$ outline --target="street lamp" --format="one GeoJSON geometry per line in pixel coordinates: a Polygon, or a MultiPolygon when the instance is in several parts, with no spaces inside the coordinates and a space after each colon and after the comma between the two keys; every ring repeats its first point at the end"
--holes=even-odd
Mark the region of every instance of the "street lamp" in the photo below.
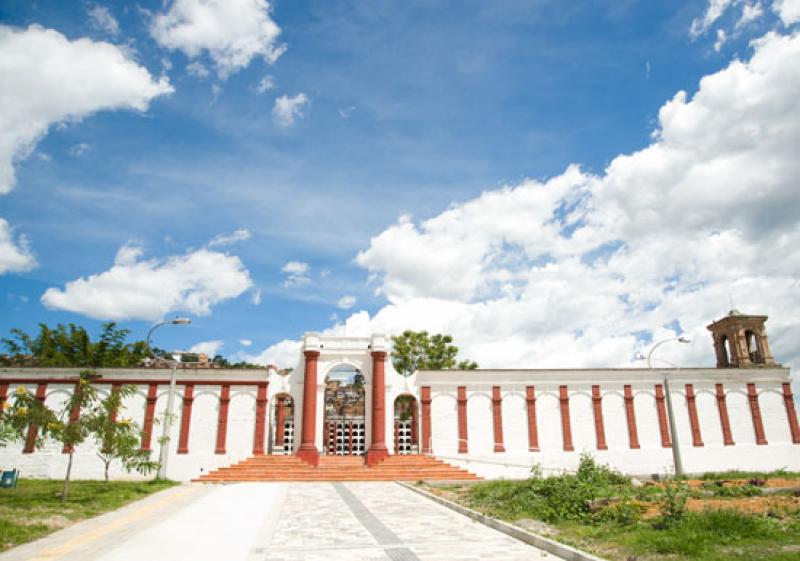
{"type": "MultiPolygon", "coordinates": [[[[668,380],[668,373],[664,371],[663,381],[667,404],[670,434],[671,438],[671,446],[674,464],[675,476],[679,477],[683,475],[683,468],[681,458],[677,432],[675,425],[673,407],[668,380]]],[[[676,342],[688,344],[692,341],[682,337],[661,340],[652,347],[647,356],[647,365],[648,369],[652,370],[651,360],[656,349],[663,344],[670,342],[676,342]]],[[[680,366],[663,359],[658,358],[656,359],[670,365],[676,369],[676,375],[680,370],[680,366]]]]}
{"type": "MultiPolygon", "coordinates": [[[[160,440],[159,465],[157,475],[157,479],[165,479],[169,449],[169,434],[171,429],[172,413],[176,384],[176,378],[177,362],[174,362],[172,367],[168,397],[164,420],[162,436],[160,440]]],[[[146,340],[147,355],[151,355],[150,338],[153,332],[161,326],[170,324],[175,325],[191,324],[191,318],[174,318],[174,319],[161,322],[153,326],[148,332],[146,340]]]]}

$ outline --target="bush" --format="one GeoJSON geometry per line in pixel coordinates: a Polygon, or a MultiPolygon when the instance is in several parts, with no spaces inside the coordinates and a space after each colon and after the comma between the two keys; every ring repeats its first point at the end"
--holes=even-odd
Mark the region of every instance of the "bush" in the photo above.
{"type": "Polygon", "coordinates": [[[689,490],[686,484],[680,483],[669,482],[665,485],[663,493],[658,501],[659,512],[660,516],[654,521],[654,527],[662,529],[671,527],[683,519],[687,511],[686,505],[689,494],[689,490]]]}

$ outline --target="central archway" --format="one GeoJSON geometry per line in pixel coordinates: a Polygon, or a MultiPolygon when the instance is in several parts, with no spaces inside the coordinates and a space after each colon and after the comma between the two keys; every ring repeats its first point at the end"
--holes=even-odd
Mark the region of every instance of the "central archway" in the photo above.
{"type": "Polygon", "coordinates": [[[348,364],[342,364],[331,369],[325,379],[323,454],[341,456],[354,455],[361,456],[365,454],[367,446],[366,438],[365,399],[365,377],[358,368],[348,364]]]}

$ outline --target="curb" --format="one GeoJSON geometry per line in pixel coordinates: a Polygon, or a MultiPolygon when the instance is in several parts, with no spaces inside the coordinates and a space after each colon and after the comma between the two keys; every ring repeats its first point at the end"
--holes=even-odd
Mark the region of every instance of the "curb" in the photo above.
{"type": "Polygon", "coordinates": [[[433,494],[404,482],[396,481],[397,484],[474,520],[523,542],[560,557],[567,561],[606,561],[606,560],[537,534],[532,533],[512,524],[498,520],[456,503],[433,494]]]}

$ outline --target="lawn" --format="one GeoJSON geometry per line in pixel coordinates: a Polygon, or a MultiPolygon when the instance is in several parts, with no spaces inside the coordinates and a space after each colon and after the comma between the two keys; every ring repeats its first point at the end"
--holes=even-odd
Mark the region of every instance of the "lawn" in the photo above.
{"type": "Polygon", "coordinates": [[[0,551],[28,542],[84,519],[93,517],[177,484],[170,481],[131,482],[113,481],[107,483],[100,481],[74,481],[70,483],[69,496],[67,502],[62,502],[60,495],[63,482],[59,480],[20,479],[16,488],[0,489],[0,551]]]}
{"type": "Polygon", "coordinates": [[[688,481],[651,483],[637,482],[596,463],[588,456],[583,458],[577,473],[546,477],[534,470],[530,479],[522,481],[492,481],[468,486],[426,487],[430,491],[491,516],[508,521],[609,560],[664,561],[720,561],[725,560],[800,561],[800,498],[788,488],[800,486],[797,473],[729,473],[688,481]],[[786,491],[774,489],[786,486],[786,491]]]}

